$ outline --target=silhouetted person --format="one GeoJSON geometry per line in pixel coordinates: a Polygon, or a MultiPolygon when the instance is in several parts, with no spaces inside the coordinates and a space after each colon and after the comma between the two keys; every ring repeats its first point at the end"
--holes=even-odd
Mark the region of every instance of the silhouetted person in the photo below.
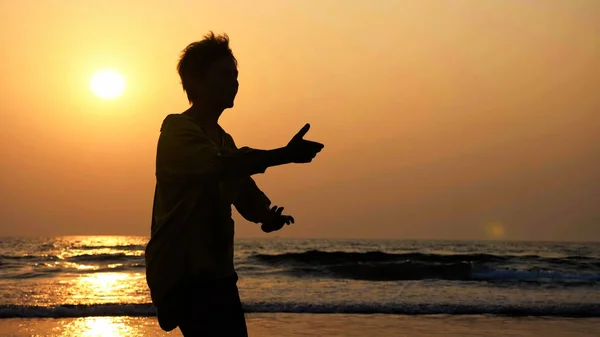
{"type": "Polygon", "coordinates": [[[184,336],[247,336],[246,324],[237,286],[237,275],[233,266],[234,224],[231,215],[232,204],[247,221],[260,223],[263,232],[274,232],[295,221],[292,217],[282,214],[283,207],[271,206],[271,202],[257,186],[251,176],[265,171],[269,167],[291,163],[309,163],[323,147],[322,144],[302,139],[309,129],[308,123],[283,147],[271,150],[258,150],[245,147],[238,149],[233,140],[218,124],[218,119],[225,109],[233,107],[238,88],[237,62],[230,48],[227,35],[217,36],[211,33],[202,40],[191,44],[184,49],[177,68],[191,107],[183,113],[168,115],[163,122],[157,148],[156,167],[156,184],[152,217],[151,236],[145,252],[146,276],[161,328],[167,332],[179,326],[184,336]]]}

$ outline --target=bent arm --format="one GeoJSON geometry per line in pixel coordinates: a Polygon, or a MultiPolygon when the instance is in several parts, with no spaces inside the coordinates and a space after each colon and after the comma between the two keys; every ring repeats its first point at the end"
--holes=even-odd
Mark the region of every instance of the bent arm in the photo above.
{"type": "Polygon", "coordinates": [[[259,189],[254,180],[250,177],[246,177],[239,180],[236,187],[238,190],[238,196],[233,203],[238,212],[247,220],[251,222],[258,223],[262,222],[265,220],[269,213],[271,202],[267,196],[259,189]]]}
{"type": "MultiPolygon", "coordinates": [[[[234,180],[234,186],[236,198],[233,200],[233,204],[239,213],[248,221],[256,223],[261,223],[269,216],[271,202],[264,192],[260,190],[255,181],[249,176],[245,176],[238,179],[234,180]]],[[[230,148],[237,149],[235,142],[229,134],[226,134],[225,139],[225,144],[230,148]]]]}

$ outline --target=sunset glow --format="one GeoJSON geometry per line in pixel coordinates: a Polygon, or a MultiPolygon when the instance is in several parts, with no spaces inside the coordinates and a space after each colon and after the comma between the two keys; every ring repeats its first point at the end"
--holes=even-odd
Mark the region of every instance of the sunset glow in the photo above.
{"type": "MultiPolygon", "coordinates": [[[[183,48],[210,31],[228,34],[239,65],[239,88],[234,108],[226,110],[218,121],[239,145],[268,150],[284,146],[305,122],[312,125],[308,138],[325,143],[325,150],[310,166],[290,165],[273,168],[254,178],[268,197],[298,221],[277,235],[295,237],[570,240],[599,240],[600,168],[600,62],[600,1],[579,0],[538,2],[509,0],[471,1],[277,1],[273,0],[208,2],[176,0],[172,2],[43,0],[0,2],[0,17],[5,34],[0,34],[2,48],[0,114],[4,131],[0,135],[0,203],[1,235],[78,235],[99,234],[148,235],[155,179],[156,146],[161,124],[167,114],[183,112],[190,107],[175,66],[183,48]],[[487,222],[501,219],[503,225],[486,227],[487,222]]],[[[234,211],[236,237],[264,237],[258,226],[246,222],[234,211]]]]}

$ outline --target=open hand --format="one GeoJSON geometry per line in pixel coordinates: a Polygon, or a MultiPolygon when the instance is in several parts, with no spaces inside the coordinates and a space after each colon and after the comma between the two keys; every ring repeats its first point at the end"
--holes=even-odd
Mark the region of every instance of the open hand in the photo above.
{"type": "Polygon", "coordinates": [[[266,233],[267,233],[279,230],[285,225],[290,225],[288,224],[294,223],[294,217],[287,215],[283,215],[282,212],[284,208],[282,207],[273,206],[269,211],[266,219],[262,222],[261,229],[266,233]]]}
{"type": "Polygon", "coordinates": [[[287,148],[294,163],[307,163],[311,162],[314,157],[324,148],[324,145],[320,143],[308,140],[302,139],[310,129],[310,124],[307,123],[290,141],[286,147],[287,148]]]}

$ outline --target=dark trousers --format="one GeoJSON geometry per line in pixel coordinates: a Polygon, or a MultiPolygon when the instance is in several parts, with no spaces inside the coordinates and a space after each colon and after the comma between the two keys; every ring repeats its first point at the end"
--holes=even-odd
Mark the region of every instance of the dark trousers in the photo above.
{"type": "Polygon", "coordinates": [[[190,278],[183,300],[181,310],[177,320],[177,324],[184,337],[248,337],[244,313],[241,302],[237,286],[237,274],[234,274],[232,277],[209,284],[190,278]]]}

